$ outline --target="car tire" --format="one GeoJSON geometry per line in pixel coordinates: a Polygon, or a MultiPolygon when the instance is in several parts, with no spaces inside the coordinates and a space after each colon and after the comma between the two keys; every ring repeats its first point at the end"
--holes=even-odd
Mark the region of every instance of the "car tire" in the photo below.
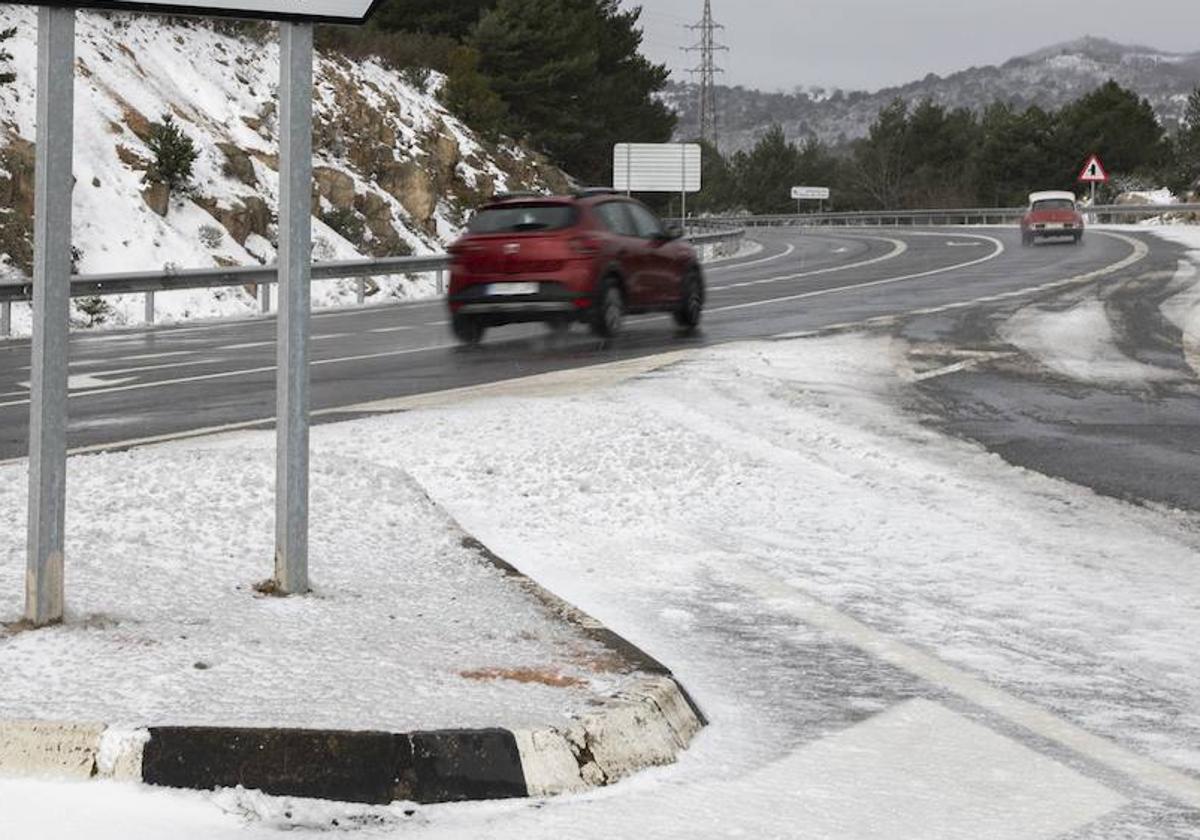
{"type": "Polygon", "coordinates": [[[704,284],[702,275],[699,269],[693,268],[684,279],[682,297],[678,306],[673,312],[673,318],[678,326],[688,331],[696,330],[702,320],[704,303],[704,284]]]}
{"type": "Polygon", "coordinates": [[[1082,234],[1075,234],[1073,238],[1073,245],[1080,245],[1083,237],[1082,234]]]}
{"type": "Polygon", "coordinates": [[[555,318],[545,322],[547,328],[550,333],[555,336],[564,336],[568,334],[572,325],[570,320],[563,318],[555,318]]]}
{"type": "Polygon", "coordinates": [[[1031,235],[1023,233],[1022,236],[1022,243],[1023,247],[1032,247],[1034,243],[1034,239],[1031,235]]]}
{"type": "Polygon", "coordinates": [[[591,324],[592,333],[603,338],[612,338],[619,334],[623,323],[625,305],[624,294],[618,281],[614,278],[609,278],[603,284],[596,309],[591,324]]]}
{"type": "Polygon", "coordinates": [[[478,318],[470,316],[454,315],[451,322],[452,331],[457,340],[463,344],[471,346],[478,345],[482,340],[486,331],[485,327],[478,318]]]}

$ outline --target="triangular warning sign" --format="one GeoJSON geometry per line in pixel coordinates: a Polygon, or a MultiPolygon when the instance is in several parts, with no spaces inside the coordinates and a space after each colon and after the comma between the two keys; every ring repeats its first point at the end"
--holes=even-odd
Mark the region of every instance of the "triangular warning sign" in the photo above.
{"type": "Polygon", "coordinates": [[[1104,166],[1098,155],[1092,155],[1085,165],[1079,177],[1080,182],[1107,182],[1109,178],[1104,166]]]}

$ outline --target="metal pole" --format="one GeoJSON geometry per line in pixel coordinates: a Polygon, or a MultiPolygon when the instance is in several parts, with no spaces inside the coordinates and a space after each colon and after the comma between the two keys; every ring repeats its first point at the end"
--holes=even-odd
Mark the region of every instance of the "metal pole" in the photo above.
{"type": "Polygon", "coordinates": [[[155,291],[150,291],[145,293],[144,300],[145,311],[144,318],[146,324],[154,324],[156,315],[155,296],[155,291]]]}
{"type": "Polygon", "coordinates": [[[7,337],[11,336],[12,330],[12,308],[10,300],[0,303],[0,337],[7,337]]]}
{"type": "Polygon", "coordinates": [[[365,303],[366,291],[366,280],[362,278],[358,278],[356,285],[356,303],[361,306],[365,303]]]}
{"type": "Polygon", "coordinates": [[[312,24],[280,23],[281,54],[280,113],[279,295],[277,361],[277,461],[275,582],[280,594],[303,594],[310,590],[308,570],[309,444],[309,345],[311,306],[311,208],[312,152],[313,30],[312,24]]]}
{"type": "Polygon", "coordinates": [[[272,308],[271,297],[271,287],[269,283],[263,283],[260,287],[261,309],[262,314],[269,314],[272,308]]]}
{"type": "Polygon", "coordinates": [[[68,341],[71,259],[71,210],[73,147],[74,53],[75,15],[73,9],[42,6],[38,16],[33,304],[29,454],[28,540],[25,619],[36,627],[61,622],[64,612],[64,548],[66,481],[68,385],[68,341]]]}

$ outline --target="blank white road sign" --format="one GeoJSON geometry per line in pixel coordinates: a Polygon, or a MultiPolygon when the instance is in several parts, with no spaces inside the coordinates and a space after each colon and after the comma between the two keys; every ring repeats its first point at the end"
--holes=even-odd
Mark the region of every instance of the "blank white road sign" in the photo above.
{"type": "Polygon", "coordinates": [[[384,0],[128,0],[13,0],[9,1],[20,4],[102,9],[165,14],[259,18],[278,20],[323,22],[350,24],[364,22],[384,0]]]}
{"type": "Polygon", "coordinates": [[[794,200],[828,200],[831,195],[830,189],[826,187],[810,187],[798,186],[792,188],[791,197],[794,200]]]}
{"type": "Polygon", "coordinates": [[[665,144],[617,144],[614,150],[614,190],[632,192],[696,193],[702,190],[702,159],[700,144],[669,143],[665,144]]]}

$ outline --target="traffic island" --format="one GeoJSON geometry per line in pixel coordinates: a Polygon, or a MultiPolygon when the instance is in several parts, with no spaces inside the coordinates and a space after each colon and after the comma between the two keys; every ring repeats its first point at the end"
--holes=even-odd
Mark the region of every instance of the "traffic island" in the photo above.
{"type": "MultiPolygon", "coordinates": [[[[402,472],[364,459],[319,456],[314,460],[313,595],[282,600],[256,591],[270,547],[271,437],[247,435],[72,460],[74,543],[68,546],[70,612],[61,627],[0,631],[0,775],[105,778],[200,790],[241,787],[271,794],[377,804],[405,801],[428,803],[554,795],[608,785],[642,769],[672,763],[705,723],[703,717],[666,667],[595,620],[545,590],[463,531],[402,472]]],[[[0,563],[0,620],[20,616],[20,466],[0,467],[0,563]]]]}

